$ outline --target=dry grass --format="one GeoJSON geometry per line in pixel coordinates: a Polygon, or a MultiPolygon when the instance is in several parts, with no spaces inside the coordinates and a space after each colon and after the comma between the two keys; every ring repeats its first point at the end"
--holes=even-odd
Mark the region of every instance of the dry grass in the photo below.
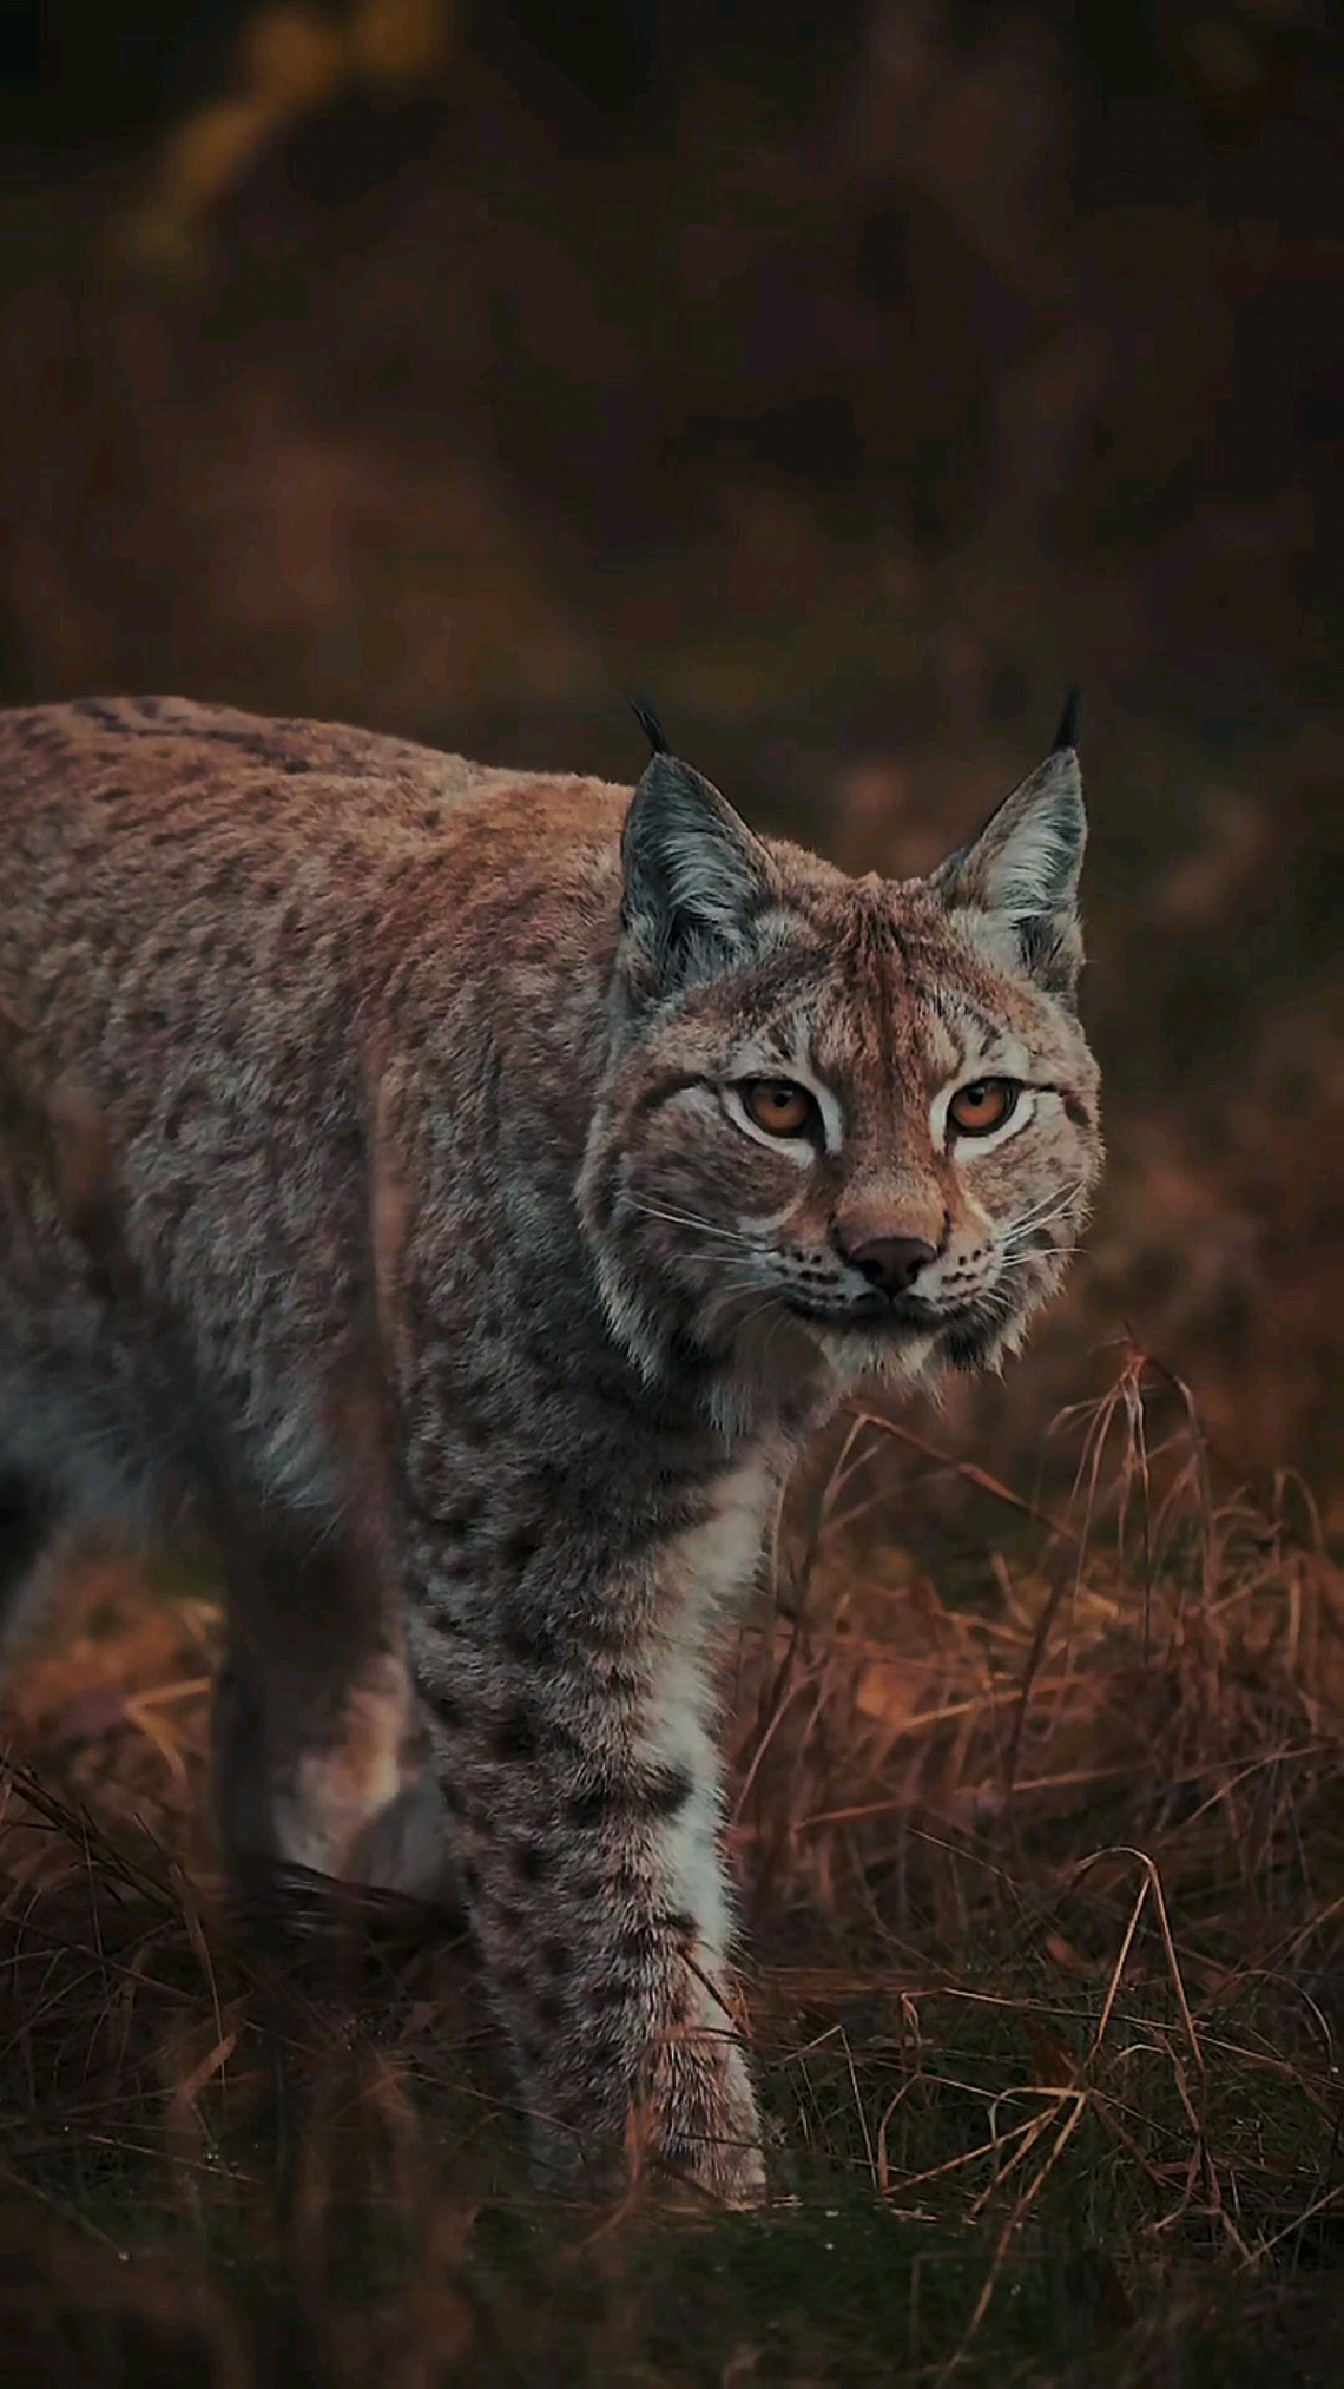
{"type": "Polygon", "coordinates": [[[894,1417],[847,1419],[779,1520],[771,1601],[742,1637],[735,1687],[735,1838],[749,1910],[751,2027],[775,2142],[776,2207],[750,2220],[546,2211],[522,2180],[500,2063],[467,1950],[400,1902],[362,1903],[356,1923],[301,1900],[283,1951],[232,1931],[199,1829],[200,1779],[214,1611],[198,1591],[146,1583],[110,1559],[72,1572],[59,1626],[16,1675],[0,1836],[4,2264],[0,2311],[7,2380],[321,2381],[847,2382],[904,2379],[1324,2380],[1344,2252],[1338,1988],[1344,1951],[1344,1791],[1339,1762],[1344,1593],[1306,1489],[1287,1475],[1249,1490],[1210,1453],[1184,1387],[1154,1362],[1125,1350],[1104,1399],[1057,1426],[1077,1473],[1056,1513],[894,1417]]]}

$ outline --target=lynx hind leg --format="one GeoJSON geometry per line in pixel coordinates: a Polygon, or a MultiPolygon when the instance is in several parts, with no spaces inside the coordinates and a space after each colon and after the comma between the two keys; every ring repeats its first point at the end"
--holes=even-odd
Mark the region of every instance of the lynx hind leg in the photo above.
{"type": "Polygon", "coordinates": [[[212,1786],[215,1820],[226,1861],[243,1884],[291,1867],[440,1904],[455,1904],[443,1798],[429,1761],[427,1735],[393,1622],[369,1616],[368,1581],[340,1548],[302,1553],[286,1538],[263,1544],[253,1535],[235,1540],[228,1558],[230,1649],[216,1686],[212,1726],[212,1786]]]}
{"type": "Polygon", "coordinates": [[[328,1706],[316,1697],[305,1716],[277,1718],[254,1666],[234,1655],[224,1663],[215,1682],[211,1729],[212,1813],[223,1856],[240,1884],[290,1868],[306,1868],[335,1881],[386,1891],[439,1907],[460,1910],[460,1890],[446,1835],[445,1808],[436,1773],[425,1763],[420,1734],[401,1730],[406,1707],[394,1682],[366,1682],[328,1706]]]}
{"type": "Polygon", "coordinates": [[[427,1736],[406,1671],[387,1523],[387,1467],[379,1396],[377,1320],[359,1320],[328,1387],[328,1430],[345,1497],[339,1525],[316,1547],[311,1530],[267,1514],[240,1484],[226,1425],[205,1396],[169,1319],[153,1315],[122,1233],[115,1157],[103,1112],[83,1079],[70,1073],[48,1092],[46,1115],[60,1215],[86,1256],[104,1299],[141,1350],[145,1391],[224,1567],[229,1653],[215,1692],[212,1743],[212,1807],[226,1862],[241,1880],[290,1866],[437,1901],[451,1898],[442,1802],[427,1760],[427,1736]]]}
{"type": "MultiPolygon", "coordinates": [[[[33,1412],[36,1407],[30,1362],[6,1343],[0,1349],[0,1576],[0,1654],[23,1629],[24,1597],[68,1507],[56,1482],[61,1473],[55,1448],[38,1459],[34,1453],[33,1412]]],[[[63,1215],[71,1200],[62,1140],[59,1092],[55,1110],[33,1096],[9,1051],[0,1056],[0,1219],[15,1205],[19,1186],[54,1175],[58,1202],[63,1215]]],[[[4,1257],[7,1273],[12,1254],[4,1257]]]]}
{"type": "Polygon", "coordinates": [[[57,1527],[60,1507],[46,1491],[22,1473],[0,1470],[0,1651],[16,1630],[20,1630],[25,1591],[57,1527]]]}

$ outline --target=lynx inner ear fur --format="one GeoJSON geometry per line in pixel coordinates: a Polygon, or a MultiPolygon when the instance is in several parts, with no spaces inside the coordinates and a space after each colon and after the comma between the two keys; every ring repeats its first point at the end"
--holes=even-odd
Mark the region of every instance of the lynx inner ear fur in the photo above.
{"type": "Polygon", "coordinates": [[[1015,933],[1022,965],[1040,984],[1071,998],[1083,959],[1077,893],[1087,837],[1077,751],[1069,747],[1056,750],[1002,802],[977,839],[951,856],[930,877],[949,909],[972,908],[1015,933]]]}
{"type": "Polygon", "coordinates": [[[634,791],[622,836],[624,959],[626,977],[634,991],[646,997],[670,993],[729,966],[745,953],[747,925],[769,897],[774,877],[766,849],[712,784],[668,752],[655,752],[634,791]]]}

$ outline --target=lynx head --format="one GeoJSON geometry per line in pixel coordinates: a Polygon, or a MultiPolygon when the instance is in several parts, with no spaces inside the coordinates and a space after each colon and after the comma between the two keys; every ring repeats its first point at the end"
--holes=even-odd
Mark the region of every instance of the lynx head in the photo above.
{"type": "Polygon", "coordinates": [[[629,805],[622,847],[622,931],[614,974],[612,1043],[579,1189],[610,1327],[652,1379],[688,1346],[715,1357],[761,1400],[793,1379],[823,1378],[832,1392],[872,1373],[908,1379],[938,1366],[984,1367],[1018,1346],[1037,1307],[1059,1284],[1101,1166],[1096,1067],[1075,1011],[1081,944],[1076,897],[1086,834],[1077,753],[1062,745],[1002,803],[980,835],[923,880],[854,879],[800,849],[756,837],[710,783],[665,750],[656,751],[629,805]]]}

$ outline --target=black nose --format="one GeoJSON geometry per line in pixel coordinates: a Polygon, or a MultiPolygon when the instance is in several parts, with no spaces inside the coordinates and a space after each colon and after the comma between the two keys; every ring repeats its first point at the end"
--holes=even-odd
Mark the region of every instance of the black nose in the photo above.
{"type": "Polygon", "coordinates": [[[846,1250],[844,1256],[851,1265],[859,1270],[869,1284],[890,1298],[910,1291],[920,1271],[937,1258],[936,1247],[919,1237],[891,1236],[870,1239],[846,1250]]]}

